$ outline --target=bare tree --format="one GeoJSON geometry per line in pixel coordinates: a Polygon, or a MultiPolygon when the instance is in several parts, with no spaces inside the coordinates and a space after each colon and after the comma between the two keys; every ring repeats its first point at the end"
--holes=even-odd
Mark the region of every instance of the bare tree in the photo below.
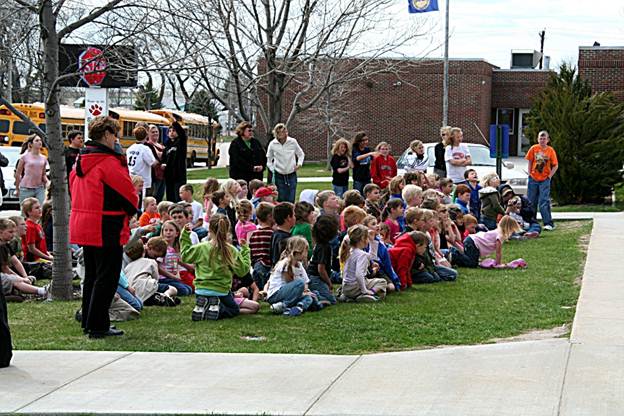
{"type": "Polygon", "coordinates": [[[232,114],[239,120],[251,120],[256,112],[266,133],[278,122],[292,123],[298,114],[311,108],[322,98],[326,91],[334,86],[370,75],[371,71],[393,71],[392,67],[372,69],[368,64],[408,43],[424,33],[424,25],[415,25],[406,30],[398,30],[387,13],[393,4],[394,0],[365,0],[357,2],[342,0],[190,0],[183,1],[169,0],[167,25],[163,25],[164,39],[177,39],[175,44],[161,44],[162,53],[176,53],[196,67],[197,71],[188,75],[208,91],[232,114]],[[357,64],[337,72],[343,58],[359,57],[357,64]],[[377,41],[374,35],[383,33],[383,40],[377,41]]]}

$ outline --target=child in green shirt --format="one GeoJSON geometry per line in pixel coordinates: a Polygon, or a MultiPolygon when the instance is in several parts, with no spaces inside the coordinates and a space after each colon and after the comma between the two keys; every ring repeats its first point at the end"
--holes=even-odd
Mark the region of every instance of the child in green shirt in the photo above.
{"type": "Polygon", "coordinates": [[[313,205],[304,201],[295,203],[295,213],[296,223],[291,231],[291,235],[294,236],[298,235],[304,237],[308,243],[308,259],[312,258],[312,225],[315,221],[316,217],[316,213],[313,205]]]}

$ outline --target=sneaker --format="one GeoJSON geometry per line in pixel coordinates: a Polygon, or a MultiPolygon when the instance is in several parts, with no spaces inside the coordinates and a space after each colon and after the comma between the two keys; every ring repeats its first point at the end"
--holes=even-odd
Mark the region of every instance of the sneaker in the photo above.
{"type": "Polygon", "coordinates": [[[198,296],[196,300],[196,305],[192,312],[192,321],[201,321],[205,319],[206,314],[208,307],[208,298],[202,296],[198,296]]]}
{"type": "Polygon", "coordinates": [[[299,316],[303,313],[303,309],[301,307],[297,306],[286,309],[283,313],[283,315],[289,316],[291,317],[295,317],[299,316]]]}
{"type": "Polygon", "coordinates": [[[215,296],[211,296],[209,297],[208,298],[208,309],[206,315],[206,319],[211,320],[218,320],[220,307],[220,301],[219,297],[215,296]]]}
{"type": "Polygon", "coordinates": [[[532,239],[537,238],[539,237],[539,233],[534,231],[532,232],[526,232],[524,236],[528,239],[532,239]]]}
{"type": "Polygon", "coordinates": [[[377,302],[378,300],[377,296],[366,294],[358,297],[357,296],[356,302],[366,303],[377,302]]]}
{"type": "Polygon", "coordinates": [[[544,226],[544,230],[549,231],[553,231],[555,229],[555,225],[553,223],[552,225],[548,224],[544,226]]]}
{"type": "Polygon", "coordinates": [[[171,297],[167,295],[164,295],[164,306],[171,307],[175,307],[176,305],[176,304],[175,300],[171,297]]]}
{"type": "Polygon", "coordinates": [[[275,314],[281,314],[284,312],[285,306],[283,302],[276,302],[278,303],[271,304],[270,307],[271,311],[275,314]]]}

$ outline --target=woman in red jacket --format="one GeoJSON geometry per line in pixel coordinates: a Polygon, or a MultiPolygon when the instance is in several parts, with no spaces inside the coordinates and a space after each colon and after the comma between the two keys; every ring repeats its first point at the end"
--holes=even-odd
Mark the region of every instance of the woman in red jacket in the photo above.
{"type": "Polygon", "coordinates": [[[392,178],[397,175],[397,165],[395,159],[390,154],[390,147],[388,143],[384,142],[380,142],[375,149],[379,155],[375,156],[371,164],[371,174],[373,183],[377,184],[382,190],[386,188],[392,178]]]}
{"type": "Polygon", "coordinates": [[[100,116],[89,122],[89,136],[91,140],[81,152],[70,175],[72,206],[70,217],[70,242],[83,246],[85,269],[85,276],[82,301],[82,329],[91,338],[101,338],[114,335],[124,335],[122,331],[110,327],[108,310],[117,288],[122,262],[123,246],[129,239],[129,218],[137,212],[138,196],[130,179],[125,156],[114,149],[121,129],[118,122],[110,117],[100,116]]]}

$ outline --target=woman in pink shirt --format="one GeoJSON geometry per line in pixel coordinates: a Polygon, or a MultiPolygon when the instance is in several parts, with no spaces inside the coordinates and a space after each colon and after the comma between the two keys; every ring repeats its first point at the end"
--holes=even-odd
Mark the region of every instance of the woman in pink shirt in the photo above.
{"type": "Polygon", "coordinates": [[[22,154],[19,159],[17,164],[15,176],[15,184],[16,192],[19,198],[20,204],[28,197],[36,197],[42,205],[44,203],[46,186],[48,181],[46,174],[47,158],[40,153],[43,146],[42,138],[34,135],[28,137],[27,141],[22,145],[22,154]]]}

